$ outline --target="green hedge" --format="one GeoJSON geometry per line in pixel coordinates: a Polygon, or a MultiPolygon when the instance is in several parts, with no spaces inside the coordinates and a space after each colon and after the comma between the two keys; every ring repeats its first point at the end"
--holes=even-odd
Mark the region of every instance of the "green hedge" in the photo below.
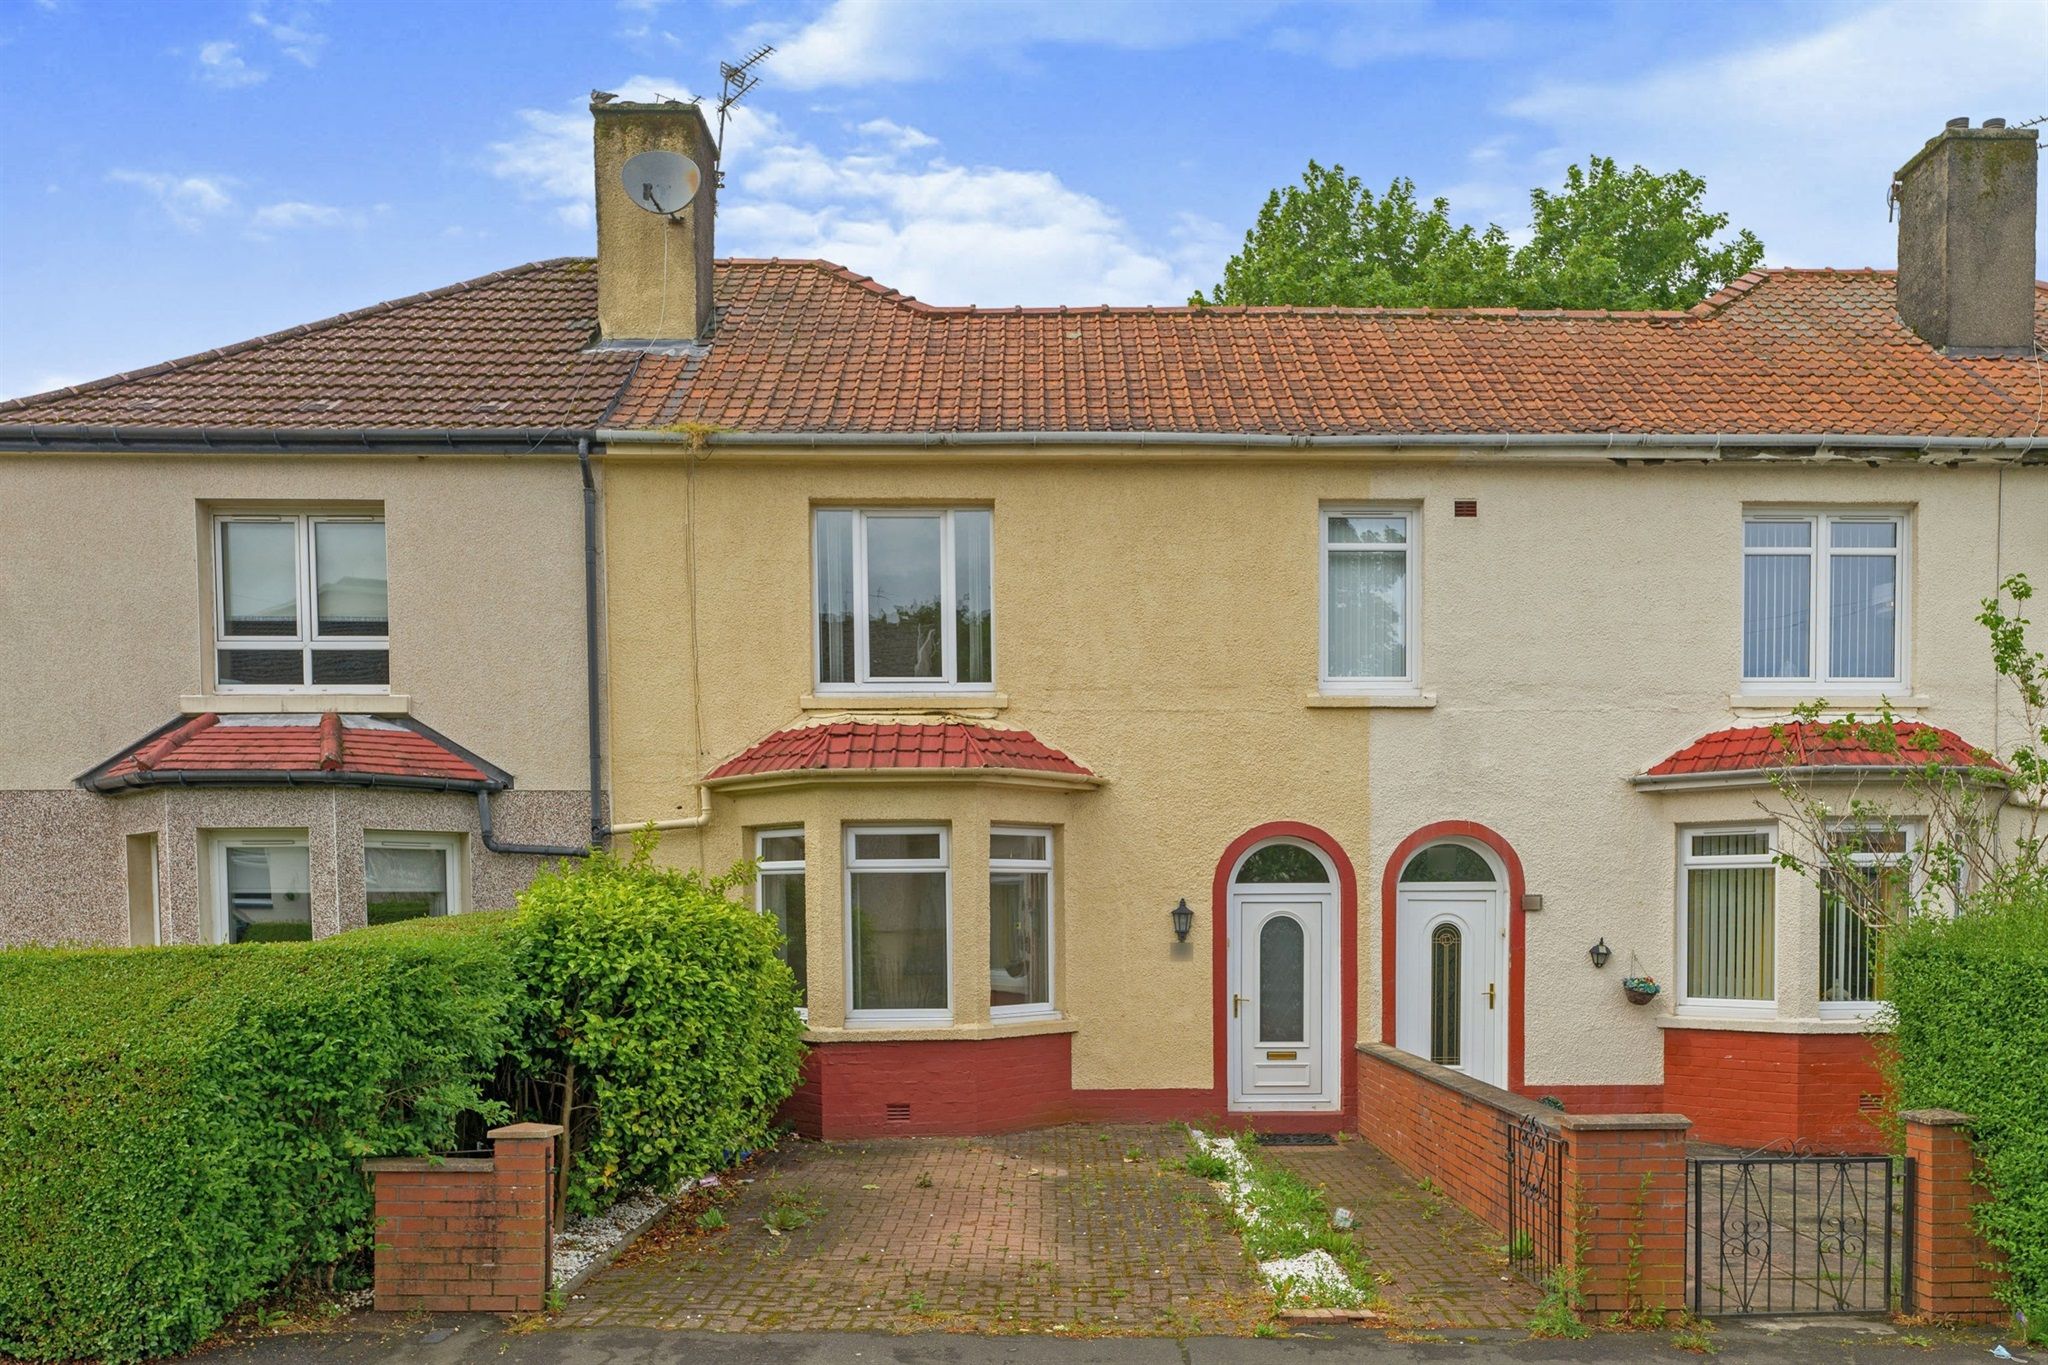
{"type": "Polygon", "coordinates": [[[480,1092],[509,1043],[516,994],[507,959],[508,915],[478,915],[369,930],[314,943],[126,950],[19,950],[0,954],[0,1358],[128,1360],[187,1349],[208,1335],[233,1309],[297,1275],[317,1274],[369,1244],[371,1199],[358,1157],[448,1150],[461,1113],[489,1109],[480,1092]]]}
{"type": "Polygon", "coordinates": [[[781,937],[772,919],[726,897],[746,867],[714,879],[652,866],[644,837],[629,860],[596,854],[574,869],[543,874],[521,898],[512,955],[528,996],[520,1061],[527,1076],[560,1079],[574,1063],[576,1102],[568,1206],[574,1212],[603,1207],[623,1190],[641,1186],[665,1189],[729,1163],[735,1153],[769,1138],[778,1109],[797,1084],[803,1043],[794,975],[776,956],[781,937]]]}
{"type": "Polygon", "coordinates": [[[1975,1138],[1994,1197],[1979,1210],[1979,1228],[2009,1259],[2005,1301],[2027,1315],[2035,1341],[2048,1341],[2048,889],[2038,889],[1948,920],[1923,917],[1893,936],[1887,951],[1888,993],[1897,1017],[1886,1060],[1902,1108],[1950,1108],[1974,1116],[1975,1138]]]}

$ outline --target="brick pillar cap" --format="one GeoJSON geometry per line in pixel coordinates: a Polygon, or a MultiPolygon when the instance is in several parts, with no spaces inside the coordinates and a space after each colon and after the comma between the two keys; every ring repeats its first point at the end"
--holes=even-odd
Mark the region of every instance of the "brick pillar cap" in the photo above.
{"type": "Polygon", "coordinates": [[[1687,1116],[1676,1114],[1579,1114],[1559,1113],[1554,1120],[1560,1128],[1577,1131],[1598,1130],[1688,1130],[1693,1124],[1687,1116]]]}
{"type": "Polygon", "coordinates": [[[559,1137],[564,1131],[561,1125],[529,1122],[502,1126],[489,1131],[486,1136],[493,1141],[528,1139],[551,1139],[559,1137]]]}
{"type": "Polygon", "coordinates": [[[1975,1121],[1973,1117],[1950,1109],[1937,1109],[1904,1110],[1899,1116],[1902,1121],[1936,1127],[1949,1127],[1972,1126],[1975,1121]]]}

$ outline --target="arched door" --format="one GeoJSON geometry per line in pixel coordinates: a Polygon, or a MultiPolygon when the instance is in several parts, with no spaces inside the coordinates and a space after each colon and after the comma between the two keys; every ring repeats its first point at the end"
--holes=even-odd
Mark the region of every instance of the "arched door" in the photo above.
{"type": "Polygon", "coordinates": [[[1401,871],[1397,895],[1397,1047],[1498,1086],[1507,1083],[1508,952],[1505,880],[1486,849],[1462,840],[1445,840],[1419,850],[1401,871]]]}
{"type": "Polygon", "coordinates": [[[1339,960],[1336,881],[1324,856],[1306,844],[1275,839],[1250,849],[1232,872],[1228,931],[1229,1100],[1233,1111],[1320,1110],[1340,1108],[1339,960]]]}

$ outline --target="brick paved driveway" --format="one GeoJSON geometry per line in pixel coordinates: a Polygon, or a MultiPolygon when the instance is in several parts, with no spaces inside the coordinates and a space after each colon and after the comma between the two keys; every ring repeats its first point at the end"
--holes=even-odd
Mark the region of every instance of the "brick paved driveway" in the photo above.
{"type": "Polygon", "coordinates": [[[1177,1169],[1188,1148],[1178,1131],[1167,1127],[1072,1126],[1002,1137],[789,1144],[759,1164],[754,1182],[721,1208],[730,1226],[716,1233],[653,1239],[654,1251],[632,1255],[588,1281],[557,1321],[567,1327],[604,1325],[741,1331],[862,1329],[1044,1332],[1060,1325],[1082,1334],[1244,1333],[1269,1316],[1270,1303],[1208,1187],[1177,1169]],[[763,1223],[779,1207],[810,1212],[813,1221],[776,1236],[763,1223]]]}

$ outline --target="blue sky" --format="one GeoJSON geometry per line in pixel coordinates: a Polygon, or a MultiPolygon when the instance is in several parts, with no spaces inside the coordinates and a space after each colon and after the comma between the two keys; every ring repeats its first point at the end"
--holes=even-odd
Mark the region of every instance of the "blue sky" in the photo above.
{"type": "Polygon", "coordinates": [[[764,40],[780,48],[729,134],[718,241],[721,254],[824,255],[939,303],[1174,303],[1213,281],[1270,187],[1295,179],[1308,158],[1340,163],[1375,186],[1405,174],[1471,221],[1523,225],[1527,191],[1591,151],[1707,177],[1711,203],[1763,237],[1773,264],[1890,265],[1893,239],[1883,203],[1889,173],[1948,117],[2048,115],[2048,0],[1805,0],[1718,4],[1284,0],[979,4],[958,0],[588,0],[575,4],[430,0],[0,0],[0,395],[24,393],[155,362],[532,259],[592,250],[586,95],[593,86],[636,95],[715,91],[717,62],[764,40]]]}

